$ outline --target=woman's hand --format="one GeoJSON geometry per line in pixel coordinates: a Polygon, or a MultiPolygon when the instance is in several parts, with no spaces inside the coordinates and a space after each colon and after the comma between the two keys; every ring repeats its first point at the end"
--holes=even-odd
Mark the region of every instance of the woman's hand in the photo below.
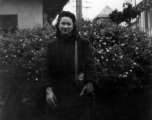
{"type": "Polygon", "coordinates": [[[51,106],[53,108],[57,107],[56,103],[57,101],[56,96],[55,96],[51,87],[47,87],[46,90],[46,100],[47,104],[51,106]]]}
{"type": "Polygon", "coordinates": [[[93,83],[89,82],[84,86],[84,87],[80,94],[80,95],[84,95],[85,93],[89,94],[93,94],[94,90],[93,83]]]}

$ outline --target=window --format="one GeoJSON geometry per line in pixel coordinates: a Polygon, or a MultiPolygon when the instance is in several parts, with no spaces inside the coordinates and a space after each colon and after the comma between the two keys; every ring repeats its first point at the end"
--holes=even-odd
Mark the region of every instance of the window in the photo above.
{"type": "Polygon", "coordinates": [[[145,11],[145,29],[148,29],[148,11],[145,11]]]}
{"type": "Polygon", "coordinates": [[[150,28],[152,28],[152,6],[150,9],[150,28]]]}
{"type": "Polygon", "coordinates": [[[2,31],[6,31],[6,33],[9,29],[10,30],[13,32],[17,29],[17,24],[18,26],[17,21],[17,15],[0,15],[0,28],[2,31]]]}

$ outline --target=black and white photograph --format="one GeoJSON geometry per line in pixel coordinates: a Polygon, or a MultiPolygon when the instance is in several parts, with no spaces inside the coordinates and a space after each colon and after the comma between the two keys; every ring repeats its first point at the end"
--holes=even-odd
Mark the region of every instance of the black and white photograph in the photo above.
{"type": "Polygon", "coordinates": [[[0,120],[152,120],[152,0],[0,0],[0,120]]]}

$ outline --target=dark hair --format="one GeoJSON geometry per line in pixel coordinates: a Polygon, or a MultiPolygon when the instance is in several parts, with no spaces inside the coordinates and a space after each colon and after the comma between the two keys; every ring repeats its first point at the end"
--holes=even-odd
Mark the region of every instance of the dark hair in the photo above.
{"type": "Polygon", "coordinates": [[[56,37],[59,37],[60,35],[61,34],[59,29],[58,26],[62,17],[68,17],[72,19],[73,25],[74,26],[72,32],[70,33],[74,34],[76,31],[76,22],[75,24],[76,20],[75,15],[72,13],[68,11],[62,11],[59,15],[57,20],[56,29],[57,29],[56,33],[56,37]]]}

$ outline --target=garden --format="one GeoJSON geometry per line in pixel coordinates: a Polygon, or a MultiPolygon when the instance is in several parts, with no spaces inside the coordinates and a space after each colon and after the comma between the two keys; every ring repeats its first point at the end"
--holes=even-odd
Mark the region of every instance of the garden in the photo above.
{"type": "MultiPolygon", "coordinates": [[[[148,38],[145,33],[139,30],[134,30],[127,27],[123,27],[113,23],[105,21],[82,21],[81,23],[77,23],[78,29],[80,35],[89,39],[92,45],[93,50],[97,68],[99,83],[99,87],[97,90],[97,96],[94,102],[94,106],[92,114],[93,114],[94,118],[106,120],[110,119],[125,120],[150,120],[150,116],[152,113],[150,106],[151,95],[152,63],[152,38],[148,38]],[[132,111],[137,111],[133,114],[132,111]]],[[[42,68],[46,50],[46,46],[55,36],[55,27],[51,25],[45,24],[43,27],[39,26],[35,26],[34,28],[30,29],[17,30],[14,34],[10,32],[6,33],[1,32],[0,37],[0,92],[1,98],[6,96],[9,91],[11,101],[7,100],[9,105],[13,106],[9,109],[14,111],[14,117],[18,116],[19,118],[23,117],[18,115],[19,110],[26,116],[25,120],[28,119],[33,119],[29,117],[33,114],[30,111],[34,110],[34,106],[39,103],[36,102],[38,97],[41,80],[42,68]],[[14,107],[12,104],[12,100],[16,106],[14,107]],[[22,111],[29,111],[26,113],[22,111]]],[[[5,114],[7,114],[8,110],[6,110],[5,114]]]]}

